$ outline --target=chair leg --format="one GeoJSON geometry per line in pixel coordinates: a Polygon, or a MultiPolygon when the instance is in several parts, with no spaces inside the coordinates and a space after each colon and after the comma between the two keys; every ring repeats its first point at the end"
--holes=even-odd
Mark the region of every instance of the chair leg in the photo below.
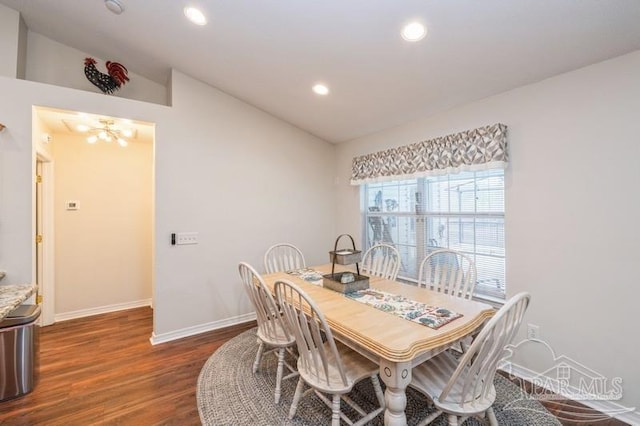
{"type": "Polygon", "coordinates": [[[454,414],[447,414],[447,424],[450,426],[458,426],[458,417],[453,415],[454,414]]]}
{"type": "Polygon", "coordinates": [[[296,413],[297,407],[297,406],[302,395],[302,393],[304,385],[304,380],[300,377],[297,384],[296,389],[291,405],[289,413],[289,419],[293,419],[296,413]]]}
{"type": "Polygon", "coordinates": [[[487,413],[486,413],[489,419],[489,422],[491,426],[498,426],[498,422],[493,409],[491,406],[487,411],[487,413]]]}
{"type": "Polygon", "coordinates": [[[340,395],[336,394],[334,394],[332,398],[332,420],[331,425],[334,426],[340,426],[340,395]]]}
{"type": "Polygon", "coordinates": [[[384,396],[377,374],[374,374],[371,378],[371,379],[377,399],[381,408],[386,408],[384,396]]]}
{"type": "Polygon", "coordinates": [[[264,341],[263,343],[260,339],[256,339],[259,345],[255,360],[253,366],[253,373],[256,373],[259,365],[264,348],[264,341]]]}
{"type": "Polygon", "coordinates": [[[440,417],[443,413],[442,411],[438,410],[436,410],[436,411],[422,420],[417,426],[425,426],[433,422],[436,418],[440,417]]]}
{"type": "Polygon", "coordinates": [[[276,377],[275,399],[275,403],[278,404],[281,394],[281,384],[283,373],[284,360],[285,354],[285,348],[280,348],[278,351],[278,361],[276,377]]]}

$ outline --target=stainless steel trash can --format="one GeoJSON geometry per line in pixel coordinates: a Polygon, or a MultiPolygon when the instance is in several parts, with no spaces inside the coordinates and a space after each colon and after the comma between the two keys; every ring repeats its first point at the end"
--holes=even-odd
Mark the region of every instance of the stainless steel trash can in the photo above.
{"type": "Polygon", "coordinates": [[[16,398],[32,391],[37,380],[39,361],[39,327],[36,323],[41,311],[39,305],[21,305],[10,313],[4,320],[0,321],[0,401],[16,398]]]}

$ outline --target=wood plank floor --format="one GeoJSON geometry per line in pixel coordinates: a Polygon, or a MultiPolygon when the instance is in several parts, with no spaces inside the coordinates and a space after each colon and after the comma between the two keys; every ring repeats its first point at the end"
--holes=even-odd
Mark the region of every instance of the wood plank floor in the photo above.
{"type": "MultiPolygon", "coordinates": [[[[137,426],[156,425],[200,425],[195,396],[197,378],[202,367],[213,352],[229,339],[254,326],[253,322],[154,346],[148,341],[152,331],[152,311],[149,307],[123,311],[63,322],[41,328],[40,345],[40,379],[33,392],[17,399],[0,402],[0,425],[66,425],[133,425],[137,426]]],[[[558,416],[565,426],[594,424],[600,426],[616,426],[626,424],[612,419],[596,423],[572,422],[570,414],[571,406],[550,403],[549,410],[558,416]]]]}
{"type": "Polygon", "coordinates": [[[200,425],[195,396],[197,377],[203,365],[215,350],[228,340],[243,331],[255,326],[253,322],[153,346],[149,341],[152,331],[152,311],[149,307],[123,311],[63,322],[41,328],[40,343],[40,378],[33,392],[20,398],[0,403],[0,425],[200,425]]]}

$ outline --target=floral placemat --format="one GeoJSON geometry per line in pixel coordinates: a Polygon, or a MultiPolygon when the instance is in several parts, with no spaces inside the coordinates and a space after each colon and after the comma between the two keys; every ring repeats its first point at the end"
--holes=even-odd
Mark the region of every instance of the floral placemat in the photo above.
{"type": "Polygon", "coordinates": [[[372,289],[366,289],[344,294],[345,296],[359,302],[364,303],[382,311],[390,313],[403,318],[429,327],[433,329],[437,329],[464,315],[452,311],[448,309],[429,305],[408,299],[406,297],[372,289]]]}
{"type": "Polygon", "coordinates": [[[302,268],[299,269],[287,271],[288,274],[296,276],[312,284],[322,286],[323,275],[319,272],[310,268],[302,268]]]}

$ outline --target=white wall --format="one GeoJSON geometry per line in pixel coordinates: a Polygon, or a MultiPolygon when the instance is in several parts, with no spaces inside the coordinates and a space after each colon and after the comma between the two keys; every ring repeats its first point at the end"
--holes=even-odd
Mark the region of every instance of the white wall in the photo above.
{"type": "Polygon", "coordinates": [[[168,140],[157,145],[156,160],[157,255],[156,264],[156,306],[160,312],[170,310],[173,316],[156,317],[155,334],[161,334],[192,325],[222,320],[252,311],[238,283],[237,263],[246,260],[262,271],[262,255],[270,245],[285,240],[300,246],[310,263],[326,262],[327,252],[334,237],[332,212],[334,147],[327,143],[215,89],[175,71],[172,81],[174,120],[170,123],[158,123],[157,131],[165,133],[168,140]],[[171,232],[199,231],[200,244],[191,246],[170,246],[171,232]]]}
{"type": "Polygon", "coordinates": [[[32,124],[32,141],[34,149],[37,153],[49,159],[53,158],[53,153],[51,141],[52,141],[52,132],[45,123],[39,116],[37,113],[37,108],[34,108],[34,114],[32,124]]]}
{"type": "Polygon", "coordinates": [[[19,40],[20,16],[18,12],[5,6],[0,3],[0,55],[2,59],[0,61],[0,76],[15,78],[17,76],[19,55],[19,40]]]}
{"type": "Polygon", "coordinates": [[[17,62],[16,77],[22,79],[26,79],[26,61],[28,37],[28,29],[22,17],[20,17],[19,22],[18,38],[17,57],[17,62]]]}
{"type": "Polygon", "coordinates": [[[8,273],[2,284],[9,284],[33,281],[31,248],[34,235],[33,224],[33,198],[35,167],[35,154],[32,141],[32,132],[37,138],[42,130],[38,124],[32,128],[32,109],[34,105],[120,117],[149,122],[171,122],[168,107],[71,89],[27,81],[0,77],[0,119],[7,127],[0,135],[0,269],[6,269],[8,273]]]}
{"type": "MultiPolygon", "coordinates": [[[[29,31],[27,51],[27,78],[39,82],[16,80],[14,70],[9,79],[0,75],[0,120],[8,127],[0,136],[0,268],[9,271],[2,284],[32,281],[33,202],[35,155],[32,146],[32,132],[40,133],[41,129],[32,129],[32,106],[44,106],[156,123],[155,158],[155,183],[156,205],[155,230],[154,335],[161,341],[192,331],[200,331],[242,318],[252,311],[238,283],[237,264],[243,259],[261,269],[263,251],[276,242],[289,241],[303,249],[310,263],[326,262],[328,249],[335,238],[332,215],[334,158],[334,146],[176,71],[168,85],[174,108],[126,99],[144,80],[132,73],[132,80],[115,96],[105,96],[85,80],[82,61],[86,55],[29,31]],[[173,247],[169,244],[170,233],[196,230],[200,235],[200,245],[173,247]]],[[[2,20],[8,16],[16,28],[8,34],[0,33],[0,42],[17,49],[20,17],[3,7],[2,20]]],[[[154,92],[154,84],[144,85],[143,93],[154,92]]],[[[139,99],[163,103],[167,101],[140,96],[139,99]]]]}
{"type": "MultiPolygon", "coordinates": [[[[96,93],[102,93],[98,88],[88,81],[84,73],[84,58],[93,56],[97,61],[96,67],[101,72],[106,73],[105,59],[98,58],[93,55],[72,48],[52,40],[36,32],[28,31],[27,42],[26,79],[66,87],[90,91],[96,93]]],[[[111,96],[138,100],[166,105],[168,103],[166,87],[135,73],[129,69],[129,75],[130,80],[111,96]]],[[[105,58],[109,60],[117,60],[113,58],[105,58]]]]}
{"type": "Polygon", "coordinates": [[[152,298],[151,272],[152,268],[152,190],[153,140],[133,139],[125,149],[116,143],[99,142],[95,144],[88,144],[84,135],[54,133],[50,145],[53,149],[53,157],[55,165],[55,203],[54,207],[55,229],[55,315],[138,302],[143,304],[152,298]],[[66,210],[66,201],[78,201],[79,210],[66,210]]]}
{"type": "Polygon", "coordinates": [[[326,262],[328,249],[335,238],[332,213],[334,161],[334,146],[304,132],[236,99],[176,71],[172,83],[174,108],[38,83],[0,77],[0,117],[7,128],[0,136],[0,268],[9,271],[2,284],[32,281],[32,203],[34,156],[32,149],[32,106],[37,105],[139,120],[156,124],[155,156],[156,160],[156,179],[154,333],[160,339],[185,330],[204,329],[249,313],[251,309],[238,282],[237,263],[243,259],[261,268],[262,256],[267,247],[279,241],[290,241],[302,248],[310,263],[326,262]],[[170,233],[195,230],[200,233],[200,244],[192,246],[169,246],[170,233]]]}
{"type": "MultiPolygon", "coordinates": [[[[637,281],[637,267],[640,256],[640,200],[638,196],[640,145],[638,137],[640,133],[640,50],[631,54],[552,78],[427,118],[340,145],[337,150],[337,172],[341,180],[336,204],[344,207],[336,217],[338,230],[360,230],[359,199],[358,187],[349,186],[351,159],[355,156],[498,122],[508,125],[510,163],[506,175],[506,221],[507,291],[509,296],[525,290],[532,293],[532,303],[525,321],[540,325],[542,338],[560,355],[564,355],[610,378],[623,377],[624,405],[640,408],[640,370],[637,365],[638,333],[636,314],[640,291],[637,281]]],[[[526,356],[516,360],[528,367],[540,366],[544,361],[526,356]]]]}

